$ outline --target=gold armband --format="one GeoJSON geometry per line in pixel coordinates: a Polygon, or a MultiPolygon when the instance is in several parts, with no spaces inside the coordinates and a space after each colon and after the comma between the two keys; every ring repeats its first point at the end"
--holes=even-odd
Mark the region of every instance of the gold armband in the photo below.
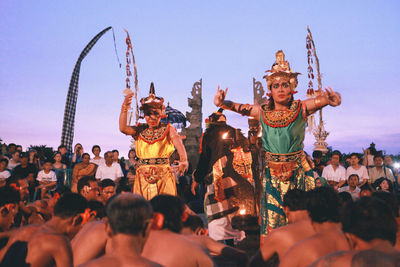
{"type": "Polygon", "coordinates": [[[318,109],[324,106],[321,104],[321,96],[316,96],[318,97],[314,98],[314,104],[316,109],[318,109]]]}

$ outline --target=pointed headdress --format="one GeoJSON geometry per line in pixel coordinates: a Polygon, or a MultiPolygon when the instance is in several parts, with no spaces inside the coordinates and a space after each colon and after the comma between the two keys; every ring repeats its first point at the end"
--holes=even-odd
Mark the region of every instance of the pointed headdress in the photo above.
{"type": "Polygon", "coordinates": [[[164,112],[165,108],[164,103],[164,99],[161,97],[157,97],[155,94],[154,84],[152,81],[151,83],[149,95],[150,96],[141,99],[140,102],[141,103],[140,110],[153,109],[162,109],[164,112]]]}

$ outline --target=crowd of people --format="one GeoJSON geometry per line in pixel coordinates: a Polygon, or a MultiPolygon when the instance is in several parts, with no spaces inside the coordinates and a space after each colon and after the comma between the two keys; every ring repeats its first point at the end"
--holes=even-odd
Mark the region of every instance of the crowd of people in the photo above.
{"type": "Polygon", "coordinates": [[[283,199],[284,211],[289,224],[276,229],[266,236],[258,253],[253,255],[208,237],[207,226],[199,216],[191,210],[180,197],[168,195],[158,195],[149,201],[138,195],[132,194],[133,190],[137,161],[134,150],[129,151],[128,160],[120,161],[118,150],[108,151],[101,157],[101,147],[96,145],[92,148],[93,158],[84,152],[81,144],[76,145],[73,154],[69,155],[64,146],[60,146],[52,159],[41,159],[34,151],[22,152],[22,147],[10,143],[0,159],[0,258],[2,266],[22,266],[27,263],[33,266],[55,265],[60,266],[102,266],[132,264],[148,266],[215,266],[221,257],[234,266],[307,266],[311,264],[322,266],[328,262],[336,266],[350,266],[353,261],[365,266],[382,266],[379,264],[393,264],[388,266],[399,266],[400,258],[397,251],[400,247],[398,236],[398,170],[394,167],[390,157],[377,152],[364,151],[364,158],[372,157],[372,161],[360,161],[360,154],[354,153],[344,160],[339,150],[325,155],[315,152],[309,160],[313,168],[316,189],[307,192],[295,189],[287,192],[283,199]],[[67,168],[73,170],[70,184],[65,180],[67,168]]]}

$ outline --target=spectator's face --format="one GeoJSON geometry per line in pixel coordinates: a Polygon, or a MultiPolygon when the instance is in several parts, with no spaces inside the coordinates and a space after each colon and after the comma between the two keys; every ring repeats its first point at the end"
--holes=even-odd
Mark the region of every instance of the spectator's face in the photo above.
{"type": "Polygon", "coordinates": [[[89,201],[94,200],[98,200],[99,192],[99,188],[97,182],[91,181],[89,181],[89,187],[85,186],[83,189],[84,193],[83,191],[82,197],[83,196],[89,201]]]}
{"type": "Polygon", "coordinates": [[[387,157],[386,155],[384,159],[384,163],[386,166],[390,166],[394,163],[393,162],[391,157],[387,155],[387,157]]]}
{"type": "Polygon", "coordinates": [[[17,146],[16,149],[17,151],[22,152],[22,147],[21,146],[17,146]]]}
{"type": "Polygon", "coordinates": [[[136,155],[135,151],[133,150],[132,149],[129,153],[128,157],[130,158],[134,158],[136,155]]]}
{"type": "Polygon", "coordinates": [[[353,155],[352,157],[351,155],[350,162],[353,167],[354,166],[358,165],[359,160],[358,157],[353,155]]]}
{"type": "Polygon", "coordinates": [[[61,162],[62,157],[61,154],[57,154],[54,156],[54,160],[57,162],[61,162]]]}
{"type": "Polygon", "coordinates": [[[113,159],[114,161],[118,161],[119,157],[119,153],[117,152],[113,152],[113,159]]]}
{"type": "Polygon", "coordinates": [[[333,155],[331,159],[331,164],[335,166],[337,166],[339,163],[340,158],[339,155],[333,155]]]}
{"type": "Polygon", "coordinates": [[[96,146],[93,150],[93,154],[96,156],[99,156],[100,152],[100,149],[97,147],[96,146]]]}
{"type": "Polygon", "coordinates": [[[113,186],[108,186],[102,189],[102,196],[105,201],[106,201],[110,198],[115,195],[115,187],[113,186]]]}
{"type": "Polygon", "coordinates": [[[49,172],[51,170],[52,166],[53,165],[49,162],[47,162],[43,165],[43,169],[47,172],[49,172]]]}
{"type": "Polygon", "coordinates": [[[90,156],[88,155],[84,155],[82,159],[82,162],[86,164],[88,164],[90,161],[90,156]]]}
{"type": "Polygon", "coordinates": [[[28,164],[28,158],[27,157],[23,157],[19,159],[21,160],[20,161],[21,165],[25,165],[24,166],[28,164]]]}
{"type": "Polygon", "coordinates": [[[316,179],[316,187],[318,188],[322,186],[321,180],[320,179],[316,179]]]}
{"type": "Polygon", "coordinates": [[[381,189],[384,190],[389,190],[389,183],[385,180],[383,180],[380,185],[381,189]]]}
{"type": "Polygon", "coordinates": [[[3,162],[0,162],[0,170],[1,172],[5,170],[7,166],[7,164],[4,160],[3,162]]]}
{"type": "Polygon", "coordinates": [[[111,153],[107,153],[105,156],[105,160],[107,164],[112,164],[113,160],[113,154],[111,153]]]}
{"type": "Polygon", "coordinates": [[[19,152],[15,152],[12,156],[12,159],[15,161],[19,162],[20,160],[20,153],[19,152]]]}
{"type": "Polygon", "coordinates": [[[376,157],[374,160],[375,167],[376,166],[382,166],[383,164],[383,159],[380,157],[376,157]]]}
{"type": "Polygon", "coordinates": [[[16,146],[9,146],[8,148],[8,152],[10,153],[14,153],[12,152],[16,151],[16,146]]]}
{"type": "Polygon", "coordinates": [[[354,187],[358,185],[358,180],[356,176],[351,176],[348,180],[348,182],[349,186],[354,187]]]}
{"type": "Polygon", "coordinates": [[[65,147],[63,147],[59,149],[59,151],[61,154],[62,155],[66,154],[67,150],[65,147]]]}

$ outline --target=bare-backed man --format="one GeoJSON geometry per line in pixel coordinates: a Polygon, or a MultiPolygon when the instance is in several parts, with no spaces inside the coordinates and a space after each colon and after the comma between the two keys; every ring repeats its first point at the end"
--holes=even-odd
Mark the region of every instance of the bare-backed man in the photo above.
{"type": "MultiPolygon", "coordinates": [[[[55,265],[59,267],[68,266],[73,266],[72,252],[69,239],[73,237],[80,228],[83,221],[83,214],[87,206],[87,202],[82,196],[75,194],[65,194],[57,203],[54,208],[54,217],[49,221],[38,227],[33,231],[27,231],[23,228],[17,232],[11,237],[7,246],[7,251],[1,263],[4,266],[32,266],[30,267],[55,265]]],[[[32,229],[31,225],[26,227],[32,229]]]]}
{"type": "Polygon", "coordinates": [[[145,258],[140,255],[149,233],[152,220],[153,211],[151,205],[141,196],[129,193],[116,196],[108,204],[106,210],[108,221],[106,227],[106,231],[111,239],[112,248],[110,252],[103,256],[80,266],[86,266],[84,267],[95,266],[161,266],[145,258]]]}
{"type": "Polygon", "coordinates": [[[310,217],[307,208],[307,201],[308,197],[306,192],[298,189],[294,189],[288,191],[284,197],[283,202],[284,211],[287,218],[288,218],[289,224],[274,230],[267,236],[259,252],[255,255],[251,261],[251,266],[279,266],[279,261],[288,250],[299,241],[309,237],[316,233],[312,225],[310,217]]]}
{"type": "Polygon", "coordinates": [[[284,267],[293,266],[308,266],[318,259],[330,253],[350,249],[348,242],[341,228],[339,212],[339,199],[334,189],[327,187],[321,187],[308,192],[308,210],[312,221],[312,225],[316,233],[316,234],[297,243],[282,257],[280,266],[284,267]]]}

